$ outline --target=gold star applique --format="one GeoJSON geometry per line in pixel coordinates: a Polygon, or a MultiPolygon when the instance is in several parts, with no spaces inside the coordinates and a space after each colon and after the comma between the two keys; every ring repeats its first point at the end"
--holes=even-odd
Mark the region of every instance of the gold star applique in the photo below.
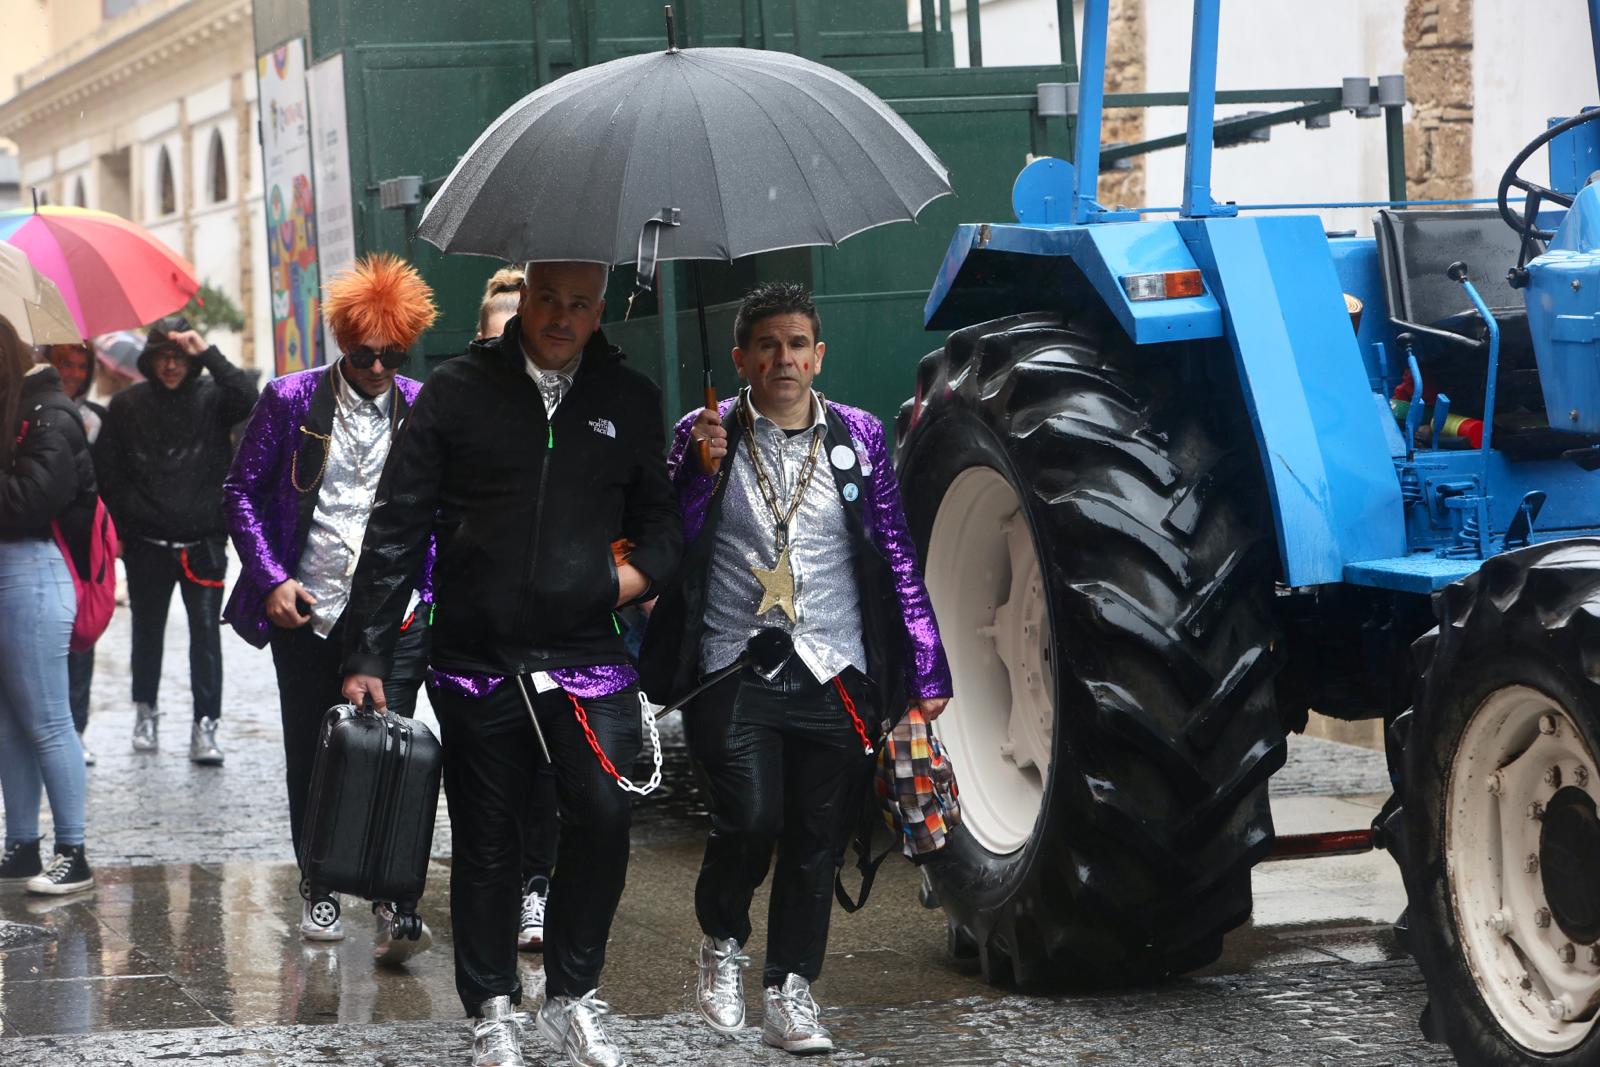
{"type": "Polygon", "coordinates": [[[782,609],[792,623],[797,621],[795,606],[795,586],[789,559],[789,550],[786,546],[780,553],[775,566],[770,569],[751,567],[752,572],[761,584],[764,595],[755,614],[762,616],[775,607],[782,609]]]}

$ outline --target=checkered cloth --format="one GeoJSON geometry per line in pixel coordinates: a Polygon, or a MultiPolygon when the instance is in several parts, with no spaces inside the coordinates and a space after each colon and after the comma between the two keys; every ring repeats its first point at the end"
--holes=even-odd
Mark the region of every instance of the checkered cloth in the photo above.
{"type": "Polygon", "coordinates": [[[948,754],[919,710],[912,708],[886,737],[880,749],[875,784],[886,821],[900,841],[903,853],[913,861],[935,852],[945,846],[949,834],[960,824],[960,809],[954,767],[948,754]]]}

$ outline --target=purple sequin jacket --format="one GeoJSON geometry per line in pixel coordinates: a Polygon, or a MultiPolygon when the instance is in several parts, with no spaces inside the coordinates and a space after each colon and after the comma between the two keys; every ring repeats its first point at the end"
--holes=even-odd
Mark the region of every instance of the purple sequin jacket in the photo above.
{"type": "MultiPolygon", "coordinates": [[[[294,576],[304,542],[301,527],[302,495],[293,484],[296,479],[312,493],[317,492],[325,442],[301,431],[330,432],[327,426],[309,428],[315,398],[330,368],[321,367],[286,375],[267,384],[256,403],[223,486],[223,503],[232,542],[241,562],[241,573],[222,616],[245,640],[257,648],[266,646],[271,626],[265,614],[265,602],[272,589],[294,576]]],[[[434,547],[431,542],[416,587],[423,599],[430,601],[434,547]]],[[[397,375],[395,383],[408,411],[422,383],[397,375]]],[[[331,419],[332,393],[328,391],[328,412],[331,419]]]]}
{"type": "MultiPolygon", "coordinates": [[[[891,571],[906,643],[906,682],[908,696],[922,699],[952,696],[952,685],[949,667],[913,543],[907,527],[897,479],[887,448],[883,423],[864,410],[830,401],[826,405],[847,426],[856,450],[871,468],[862,502],[868,534],[891,571]]],[[[689,452],[690,430],[701,409],[687,413],[678,423],[667,467],[678,491],[686,545],[699,537],[718,479],[703,471],[689,452]]],[[[721,400],[718,411],[726,421],[738,398],[721,400]]]]}

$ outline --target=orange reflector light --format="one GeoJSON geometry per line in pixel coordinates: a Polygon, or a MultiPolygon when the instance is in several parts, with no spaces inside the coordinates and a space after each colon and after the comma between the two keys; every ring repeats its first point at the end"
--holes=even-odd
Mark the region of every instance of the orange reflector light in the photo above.
{"type": "Polygon", "coordinates": [[[1199,269],[1186,270],[1156,273],[1127,275],[1119,279],[1130,301],[1143,301],[1200,296],[1205,291],[1199,269]]]}

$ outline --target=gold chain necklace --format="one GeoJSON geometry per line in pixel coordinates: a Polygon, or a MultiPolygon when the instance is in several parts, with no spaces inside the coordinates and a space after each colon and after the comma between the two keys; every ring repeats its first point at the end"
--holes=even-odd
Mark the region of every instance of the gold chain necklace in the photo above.
{"type": "MultiPolygon", "coordinates": [[[[793,624],[797,622],[796,587],[790,560],[789,527],[800,506],[817,466],[823,435],[812,430],[813,438],[807,457],[800,470],[793,496],[786,509],[780,506],[777,489],[760,460],[753,417],[746,398],[740,401],[739,414],[747,442],[758,489],[774,519],[776,544],[778,553],[774,567],[769,569],[756,566],[749,568],[762,586],[763,596],[755,613],[758,617],[775,608],[781,609],[793,624]]],[[[825,403],[818,393],[818,403],[825,403]]]]}

